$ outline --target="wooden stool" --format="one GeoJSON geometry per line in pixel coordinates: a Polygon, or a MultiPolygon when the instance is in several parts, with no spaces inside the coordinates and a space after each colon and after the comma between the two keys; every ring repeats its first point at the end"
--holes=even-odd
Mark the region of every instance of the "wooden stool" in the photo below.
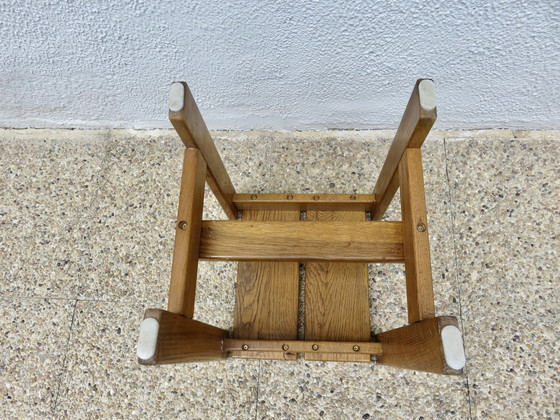
{"type": "Polygon", "coordinates": [[[167,310],[147,309],[141,326],[137,352],[140,363],[148,365],[236,358],[295,360],[300,352],[309,361],[370,362],[373,355],[380,364],[444,374],[461,374],[465,363],[462,339],[455,317],[435,317],[428,234],[420,147],[436,119],[434,84],[429,78],[417,81],[372,194],[237,194],[186,83],[172,83],[169,99],[169,118],[186,148],[183,167],[172,269],[167,310]],[[198,260],[239,261],[233,334],[231,339],[228,331],[193,320],[198,260]],[[371,337],[368,292],[368,263],[403,263],[405,267],[409,325],[371,337]],[[202,221],[205,180],[230,220],[226,221],[202,221]],[[300,263],[305,263],[305,340],[297,340],[300,263]],[[402,221],[380,221],[399,187],[401,198],[402,221]]]}

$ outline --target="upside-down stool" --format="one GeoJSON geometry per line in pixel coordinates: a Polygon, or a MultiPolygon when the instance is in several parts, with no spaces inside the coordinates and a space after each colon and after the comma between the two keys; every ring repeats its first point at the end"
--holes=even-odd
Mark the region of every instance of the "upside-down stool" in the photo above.
{"type": "Polygon", "coordinates": [[[372,194],[305,194],[285,193],[263,194],[237,194],[189,89],[186,83],[178,82],[171,85],[169,97],[169,119],[186,147],[182,172],[171,277],[167,309],[147,309],[140,330],[137,352],[139,363],[147,365],[217,360],[227,358],[296,360],[298,352],[311,361],[370,362],[374,355],[378,364],[443,374],[461,374],[465,363],[462,336],[455,317],[435,315],[422,165],[420,148],[436,119],[434,83],[428,79],[419,79],[415,86],[372,194]],[[235,313],[232,332],[193,320],[198,260],[238,261],[235,313]],[[405,270],[409,325],[371,336],[368,285],[368,263],[404,263],[405,270]],[[209,185],[229,220],[202,220],[205,182],[209,185]],[[380,221],[399,187],[403,221],[380,221]],[[298,340],[298,310],[300,290],[300,263],[304,263],[304,340],[298,340]]]}

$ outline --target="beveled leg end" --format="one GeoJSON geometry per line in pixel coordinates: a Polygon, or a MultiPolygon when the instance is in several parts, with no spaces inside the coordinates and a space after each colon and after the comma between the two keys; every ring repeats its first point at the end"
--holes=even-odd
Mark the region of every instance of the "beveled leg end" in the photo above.
{"type": "Polygon", "coordinates": [[[143,365],[155,365],[164,364],[198,362],[225,359],[227,354],[223,349],[223,340],[229,336],[228,331],[160,309],[146,309],[145,318],[141,324],[137,349],[138,362],[143,365]]]}
{"type": "Polygon", "coordinates": [[[375,339],[383,344],[383,354],[377,357],[377,363],[403,368],[434,373],[455,375],[462,374],[466,363],[462,335],[458,327],[458,323],[456,317],[438,317],[425,320],[377,335],[375,339]]]}

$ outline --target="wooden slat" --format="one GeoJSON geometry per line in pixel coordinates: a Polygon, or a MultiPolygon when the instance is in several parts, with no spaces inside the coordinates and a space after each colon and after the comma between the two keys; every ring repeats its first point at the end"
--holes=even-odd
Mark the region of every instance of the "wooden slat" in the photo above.
{"type": "MultiPolygon", "coordinates": [[[[239,262],[238,270],[233,334],[234,338],[247,339],[283,339],[290,340],[297,339],[298,308],[299,288],[299,262],[239,262]]],[[[254,221],[295,221],[300,219],[300,211],[244,211],[242,217],[243,221],[229,222],[236,225],[248,224],[254,221]]],[[[295,360],[295,354],[242,351],[231,353],[231,357],[291,360],[295,360]]],[[[233,243],[233,249],[240,244],[233,243]]]]}
{"type": "Polygon", "coordinates": [[[377,182],[374,191],[376,200],[371,210],[372,214],[372,220],[381,220],[396,191],[396,185],[393,180],[398,169],[398,165],[404,152],[408,148],[420,148],[434,123],[437,115],[433,94],[430,90],[434,87],[430,79],[419,79],[416,83],[398,128],[377,182]]]}
{"type": "Polygon", "coordinates": [[[227,354],[222,348],[222,341],[228,337],[228,331],[166,311],[159,309],[146,309],[145,314],[145,319],[150,318],[157,320],[159,327],[157,331],[157,337],[153,337],[156,341],[154,356],[148,359],[138,359],[140,364],[149,365],[154,365],[175,363],[198,362],[225,359],[227,354]]]}
{"type": "Polygon", "coordinates": [[[410,323],[434,317],[435,313],[430,256],[428,226],[424,193],[424,187],[421,154],[420,149],[407,149],[403,155],[399,167],[399,174],[401,189],[401,202],[403,225],[403,236],[408,308],[408,319],[410,323]]]}
{"type": "Polygon", "coordinates": [[[183,86],[183,96],[176,100],[182,101],[183,107],[176,111],[169,109],[169,117],[170,121],[176,130],[179,136],[187,148],[196,148],[200,150],[208,166],[207,177],[207,181],[218,201],[224,210],[229,219],[235,220],[237,217],[237,209],[232,200],[235,190],[219,154],[212,139],[189,88],[185,82],[177,82],[172,85],[172,93],[179,83],[183,86]]]}
{"type": "MultiPolygon", "coordinates": [[[[322,215],[333,213],[342,215],[349,214],[355,216],[351,221],[335,221],[291,222],[203,221],[201,237],[200,258],[210,260],[255,261],[337,261],[360,262],[403,262],[402,233],[401,222],[365,222],[365,212],[318,212],[322,215]]],[[[298,211],[289,213],[299,215],[298,211]]],[[[317,212],[308,212],[308,221],[310,214],[317,212]]]]}
{"type": "Polygon", "coordinates": [[[369,211],[375,200],[374,194],[294,194],[288,193],[286,194],[238,194],[234,195],[233,201],[237,208],[241,210],[324,210],[369,211]]]}
{"type": "Polygon", "coordinates": [[[225,339],[223,345],[223,351],[243,351],[244,346],[248,346],[246,351],[261,352],[280,352],[321,354],[328,353],[345,354],[378,355],[382,354],[382,344],[374,342],[343,342],[321,341],[274,340],[254,340],[232,339],[225,339]]]}
{"type": "MultiPolygon", "coordinates": [[[[368,266],[364,263],[344,263],[323,262],[306,264],[305,285],[305,341],[314,340],[339,341],[370,341],[368,277],[368,266]]],[[[307,224],[311,226],[318,223],[326,226],[339,224],[360,226],[358,229],[341,229],[342,243],[355,238],[372,243],[385,235],[367,229],[378,226],[384,227],[386,222],[365,222],[365,212],[330,212],[312,211],[307,213],[307,224]],[[349,237],[344,236],[343,231],[349,231],[349,237]]],[[[336,361],[369,362],[371,358],[368,354],[306,353],[305,360],[336,361]]],[[[344,252],[335,233],[325,240],[335,243],[334,251],[340,247],[339,252],[344,252]]]]}
{"type": "Polygon", "coordinates": [[[443,374],[461,374],[463,370],[455,370],[448,366],[446,362],[442,345],[441,330],[446,326],[451,325],[457,327],[457,319],[453,317],[438,317],[419,322],[393,330],[378,334],[375,339],[383,344],[383,354],[377,357],[377,363],[396,367],[443,374]]]}
{"type": "Polygon", "coordinates": [[[184,159],[180,191],[178,213],[176,225],[176,233],[168,302],[168,311],[192,318],[194,310],[200,237],[205,185],[206,165],[200,152],[196,149],[186,149],[184,153],[184,159]]]}

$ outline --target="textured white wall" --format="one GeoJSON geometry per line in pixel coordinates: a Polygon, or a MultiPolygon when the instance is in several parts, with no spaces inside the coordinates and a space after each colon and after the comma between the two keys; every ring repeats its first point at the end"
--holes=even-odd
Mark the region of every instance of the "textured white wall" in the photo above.
{"type": "Polygon", "coordinates": [[[168,85],[175,80],[187,80],[210,128],[246,129],[251,128],[291,129],[296,128],[395,128],[417,77],[433,77],[438,93],[439,128],[556,128],[560,126],[560,0],[510,1],[470,0],[459,1],[393,0],[372,2],[323,0],[300,2],[286,0],[266,1],[258,0],[176,1],[14,0],[0,2],[0,127],[168,127],[166,106],[168,85]]]}

